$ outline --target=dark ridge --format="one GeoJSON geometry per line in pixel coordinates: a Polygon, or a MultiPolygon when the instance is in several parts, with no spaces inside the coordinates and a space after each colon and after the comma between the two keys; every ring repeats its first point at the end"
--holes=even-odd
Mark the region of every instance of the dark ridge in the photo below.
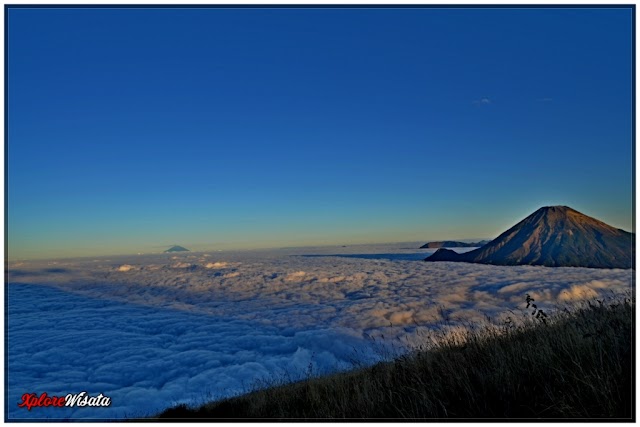
{"type": "Polygon", "coordinates": [[[456,241],[440,241],[428,242],[419,248],[446,248],[469,247],[480,247],[484,245],[490,241],[484,240],[479,242],[467,243],[456,241]]]}

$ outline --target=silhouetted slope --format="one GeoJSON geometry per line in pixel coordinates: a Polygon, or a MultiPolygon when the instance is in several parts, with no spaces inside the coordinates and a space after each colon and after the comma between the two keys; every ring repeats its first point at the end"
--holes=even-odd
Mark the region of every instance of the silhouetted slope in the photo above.
{"type": "Polygon", "coordinates": [[[425,345],[397,359],[363,368],[288,384],[273,380],[273,387],[264,388],[239,396],[211,402],[201,406],[191,408],[183,404],[167,410],[147,421],[194,421],[234,419],[250,421],[258,419],[290,421],[312,421],[320,419],[388,421],[392,419],[453,419],[530,419],[534,420],[599,418],[603,421],[632,421],[635,417],[634,375],[634,322],[635,304],[631,299],[621,296],[602,304],[584,304],[568,311],[558,310],[544,321],[531,316],[500,328],[495,325],[477,325],[464,335],[433,332],[426,332],[425,345]]]}
{"type": "Polygon", "coordinates": [[[479,242],[467,243],[455,241],[440,241],[428,242],[419,248],[441,248],[464,247],[480,247],[489,242],[484,240],[479,242]]]}
{"type": "Polygon", "coordinates": [[[602,268],[631,268],[634,261],[633,234],[610,226],[600,221],[565,206],[552,206],[541,208],[481,248],[461,254],[441,249],[426,259],[426,261],[454,261],[504,265],[521,265],[572,266],[602,268]]]}
{"type": "Polygon", "coordinates": [[[175,252],[189,251],[189,250],[181,246],[176,245],[174,246],[173,246],[164,252],[166,253],[175,252]]]}

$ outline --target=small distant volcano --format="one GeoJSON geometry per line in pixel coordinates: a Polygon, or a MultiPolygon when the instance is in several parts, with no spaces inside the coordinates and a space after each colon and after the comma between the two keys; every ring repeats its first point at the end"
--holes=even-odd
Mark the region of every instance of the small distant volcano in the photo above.
{"type": "Polygon", "coordinates": [[[549,206],[541,208],[484,246],[466,253],[458,253],[445,249],[440,249],[424,261],[454,261],[502,265],[540,265],[552,267],[564,266],[602,268],[632,268],[635,256],[634,244],[635,234],[615,228],[566,206],[549,206]]]}
{"type": "Polygon", "coordinates": [[[189,250],[183,247],[178,245],[175,245],[170,248],[164,251],[166,253],[176,252],[180,252],[189,251],[189,250]]]}

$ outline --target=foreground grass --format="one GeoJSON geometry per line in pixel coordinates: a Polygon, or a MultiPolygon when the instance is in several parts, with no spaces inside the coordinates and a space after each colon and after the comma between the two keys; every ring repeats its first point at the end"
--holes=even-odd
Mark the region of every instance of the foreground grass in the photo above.
{"type": "Polygon", "coordinates": [[[512,320],[499,327],[484,327],[480,330],[436,337],[436,343],[395,360],[348,372],[294,383],[274,386],[237,397],[209,403],[194,410],[183,405],[165,411],[153,420],[221,418],[301,419],[446,418],[578,418],[635,419],[634,400],[634,349],[633,324],[635,304],[628,298],[622,297],[608,303],[595,302],[547,317],[529,317],[516,324],[512,320]]]}

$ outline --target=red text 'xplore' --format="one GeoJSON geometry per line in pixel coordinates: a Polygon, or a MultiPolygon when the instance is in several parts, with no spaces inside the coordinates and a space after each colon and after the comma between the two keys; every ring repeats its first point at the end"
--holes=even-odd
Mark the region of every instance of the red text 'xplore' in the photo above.
{"type": "Polygon", "coordinates": [[[107,407],[112,403],[110,398],[101,394],[94,396],[88,395],[86,391],[84,391],[76,394],[69,393],[65,396],[50,396],[45,392],[39,396],[35,393],[26,393],[22,395],[22,401],[17,405],[20,407],[25,407],[29,412],[32,408],[39,407],[107,407]]]}

